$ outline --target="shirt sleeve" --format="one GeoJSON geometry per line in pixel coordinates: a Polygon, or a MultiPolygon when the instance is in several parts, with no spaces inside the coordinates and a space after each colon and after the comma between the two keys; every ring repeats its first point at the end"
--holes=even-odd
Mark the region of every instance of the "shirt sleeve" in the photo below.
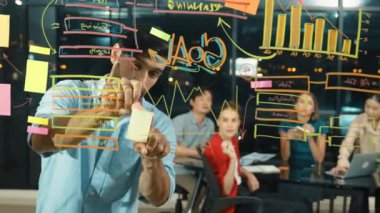
{"type": "Polygon", "coordinates": [[[289,122],[280,122],[279,129],[278,127],[279,133],[283,132],[287,133],[288,131],[291,127],[289,122]],[[287,127],[288,126],[290,127],[287,127]]]}
{"type": "MultiPolygon", "coordinates": [[[[70,114],[70,108],[76,108],[77,102],[71,98],[71,96],[77,95],[75,90],[69,90],[66,88],[72,88],[76,87],[75,81],[68,80],[66,81],[62,81],[57,84],[53,87],[48,90],[42,98],[40,102],[36,112],[35,117],[45,118],[50,120],[56,115],[65,115],[70,114]]],[[[27,143],[31,148],[31,138],[33,134],[29,133],[27,137],[27,143]]],[[[42,156],[47,157],[54,153],[50,152],[48,153],[43,153],[42,156]]],[[[40,124],[32,124],[32,126],[38,127],[40,124]]]]}
{"type": "Polygon", "coordinates": [[[215,176],[216,176],[220,190],[223,196],[228,196],[224,191],[224,177],[226,173],[228,168],[227,161],[223,161],[222,158],[224,154],[221,150],[221,147],[217,147],[220,145],[217,140],[217,138],[213,137],[210,141],[209,145],[204,149],[204,154],[208,160],[215,176]]]}
{"type": "Polygon", "coordinates": [[[181,116],[179,116],[175,117],[172,121],[175,129],[176,140],[178,143],[178,141],[182,142],[184,141],[183,126],[183,122],[181,116]]]}
{"type": "Polygon", "coordinates": [[[241,158],[240,153],[239,142],[237,138],[234,143],[235,152],[238,160],[237,163],[238,161],[238,167],[239,175],[241,174],[240,167],[241,169],[240,160],[241,158]]]}
{"type": "Polygon", "coordinates": [[[354,120],[350,126],[347,134],[341,145],[339,152],[340,153],[338,157],[338,166],[344,167],[348,168],[350,165],[349,158],[351,154],[354,149],[354,145],[355,141],[359,136],[360,129],[359,126],[359,120],[358,118],[354,120]]]}
{"type": "Polygon", "coordinates": [[[214,122],[210,119],[210,127],[211,125],[210,132],[211,130],[210,135],[210,139],[212,135],[214,135],[215,130],[215,126],[214,122]]]}

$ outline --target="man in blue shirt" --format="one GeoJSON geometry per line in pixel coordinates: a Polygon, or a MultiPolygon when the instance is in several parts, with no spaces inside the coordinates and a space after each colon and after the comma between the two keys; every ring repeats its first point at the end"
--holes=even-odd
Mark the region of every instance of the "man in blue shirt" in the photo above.
{"type": "MultiPolygon", "coordinates": [[[[198,158],[200,157],[196,149],[197,146],[205,146],[215,131],[215,126],[212,120],[206,116],[211,111],[212,101],[212,95],[211,90],[205,88],[197,90],[194,90],[190,97],[190,103],[191,109],[189,112],[179,115],[172,120],[176,131],[177,144],[176,157],[193,158],[198,158]]],[[[175,166],[177,184],[185,188],[189,193],[188,199],[193,196],[197,178],[194,172],[187,169],[180,165],[175,166]]],[[[198,208],[202,197],[202,195],[197,198],[193,212],[199,212],[198,208]]],[[[190,202],[189,201],[186,208],[188,211],[190,202]]]]}
{"type": "Polygon", "coordinates": [[[172,120],[176,131],[177,144],[176,155],[178,157],[193,157],[198,158],[200,157],[196,149],[197,146],[204,145],[206,144],[214,133],[215,129],[214,122],[206,115],[211,111],[212,103],[212,95],[211,91],[207,88],[200,88],[200,90],[194,90],[190,97],[190,102],[191,110],[188,112],[177,116],[172,120]]]}
{"type": "MultiPolygon", "coordinates": [[[[139,191],[152,204],[156,206],[161,205],[169,199],[175,188],[175,175],[173,167],[176,145],[175,131],[171,121],[167,116],[145,100],[142,96],[157,82],[166,65],[156,63],[147,53],[148,47],[162,55],[167,50],[167,46],[158,39],[149,34],[149,29],[140,29],[137,36],[139,47],[143,52],[134,56],[135,61],[127,60],[122,60],[121,44],[116,43],[111,53],[112,70],[108,76],[96,81],[65,80],[50,88],[42,99],[36,113],[36,117],[49,118],[49,125],[45,126],[49,131],[48,135],[29,134],[28,141],[33,149],[42,156],[42,169],[39,182],[39,190],[37,204],[37,212],[45,213],[58,212],[70,213],[77,212],[101,213],[110,212],[121,212],[126,213],[138,211],[138,197],[139,191]],[[132,142],[126,138],[129,123],[132,104],[141,106],[147,111],[154,112],[154,118],[147,143],[132,142]],[[103,147],[103,149],[82,148],[86,146],[93,147],[103,147]]],[[[127,40],[125,44],[134,44],[132,40],[127,40]]],[[[133,34],[127,38],[134,38],[133,34]]]]}

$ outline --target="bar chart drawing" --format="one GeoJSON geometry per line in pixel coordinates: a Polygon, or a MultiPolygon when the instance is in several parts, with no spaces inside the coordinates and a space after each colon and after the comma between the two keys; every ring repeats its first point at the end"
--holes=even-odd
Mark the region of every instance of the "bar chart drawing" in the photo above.
{"type": "Polygon", "coordinates": [[[319,54],[333,55],[350,58],[358,58],[359,52],[360,40],[362,24],[362,12],[361,7],[358,11],[358,15],[357,34],[354,40],[350,39],[345,36],[343,39],[342,49],[338,49],[338,36],[341,31],[334,26],[329,30],[324,23],[328,21],[324,17],[312,18],[310,22],[302,23],[302,13],[304,9],[301,5],[291,6],[290,16],[290,20],[286,20],[289,18],[289,14],[281,13],[277,14],[277,21],[274,20],[275,14],[274,12],[275,0],[266,0],[265,3],[263,33],[263,40],[260,49],[267,50],[287,51],[296,52],[303,52],[319,54]],[[286,31],[287,21],[289,21],[289,37],[287,47],[286,44],[286,31]],[[327,31],[327,38],[324,38],[325,31],[327,31]],[[272,31],[274,26],[276,30],[274,34],[272,31]],[[352,44],[356,44],[353,49],[352,44]],[[275,39],[271,38],[275,35],[275,39]]]}

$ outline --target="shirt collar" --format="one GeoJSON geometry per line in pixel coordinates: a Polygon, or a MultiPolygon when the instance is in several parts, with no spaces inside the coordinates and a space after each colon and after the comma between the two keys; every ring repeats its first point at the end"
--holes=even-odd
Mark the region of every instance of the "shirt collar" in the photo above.
{"type": "Polygon", "coordinates": [[[193,114],[192,110],[191,109],[188,113],[191,120],[192,124],[200,126],[202,126],[202,127],[206,125],[206,116],[205,118],[201,124],[198,124],[193,114]]]}

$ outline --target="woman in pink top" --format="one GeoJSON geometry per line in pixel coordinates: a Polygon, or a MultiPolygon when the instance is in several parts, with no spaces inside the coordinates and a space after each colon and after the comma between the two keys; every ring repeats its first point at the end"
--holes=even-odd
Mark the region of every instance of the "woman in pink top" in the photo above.
{"type": "Polygon", "coordinates": [[[341,145],[338,160],[337,166],[332,169],[332,173],[336,175],[344,173],[347,171],[350,165],[349,158],[356,145],[360,147],[359,152],[362,153],[373,153],[375,152],[380,153],[380,94],[372,95],[372,96],[366,100],[364,108],[365,113],[360,114],[350,125],[348,133],[345,138],[341,145]]]}

